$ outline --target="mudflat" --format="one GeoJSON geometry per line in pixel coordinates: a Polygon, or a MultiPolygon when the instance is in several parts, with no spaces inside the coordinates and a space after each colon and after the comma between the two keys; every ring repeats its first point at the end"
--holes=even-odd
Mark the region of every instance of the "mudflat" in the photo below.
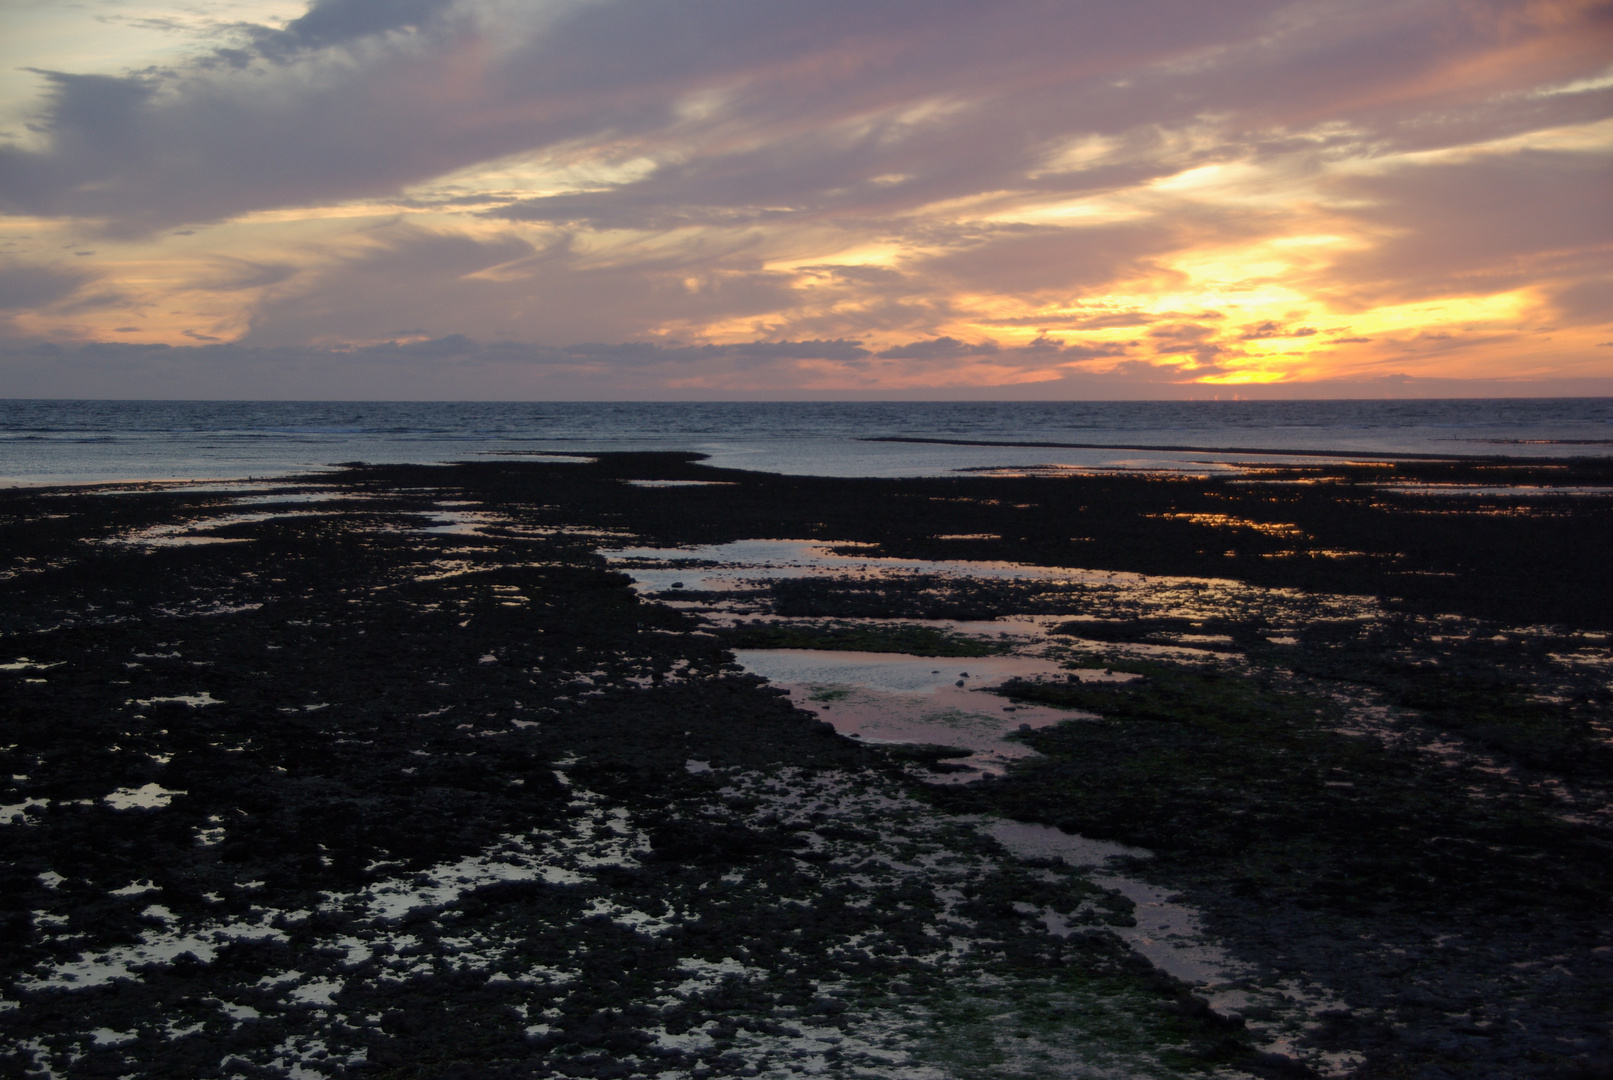
{"type": "Polygon", "coordinates": [[[0,492],[0,844],[0,1075],[75,1077],[1171,1076],[1603,1076],[1613,1067],[1613,817],[1613,558],[1613,462],[1469,459],[1271,464],[1220,475],[983,475],[903,480],[819,479],[711,469],[689,454],[617,454],[576,461],[353,467],[314,477],[259,483],[0,492]]]}

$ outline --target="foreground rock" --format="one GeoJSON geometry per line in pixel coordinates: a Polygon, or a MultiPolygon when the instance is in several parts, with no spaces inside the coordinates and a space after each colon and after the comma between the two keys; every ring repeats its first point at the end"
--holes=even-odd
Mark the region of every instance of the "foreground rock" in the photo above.
{"type": "MultiPolygon", "coordinates": [[[[665,455],[571,465],[354,470],[243,511],[230,492],[10,493],[4,500],[7,591],[0,607],[4,884],[4,1075],[108,1076],[1157,1075],[1222,1067],[1278,1077],[1316,1069],[1374,1074],[1550,1075],[1604,1061],[1608,968],[1605,690],[1584,627],[1509,633],[1489,596],[1453,624],[1387,608],[1356,626],[1319,618],[1286,636],[1248,605],[1175,626],[1161,612],[1097,610],[1100,593],[1013,583],[781,582],[753,598],[759,612],[842,620],[721,638],[696,614],[642,599],[595,554],[601,544],[817,535],[925,556],[940,533],[1011,538],[967,554],[1027,557],[1009,518],[1027,498],[1086,497],[1060,481],[883,482],[897,495],[972,499],[903,535],[857,483],[757,477],[726,487],[655,490],[617,481],[705,477],[688,459],[665,455]],[[1067,634],[1070,667],[1135,668],[1133,682],[1009,684],[1011,697],[1103,716],[1017,736],[1039,752],[992,783],[933,786],[930,756],[858,746],[733,665],[726,643],[863,642],[845,619],[935,616],[1039,612],[1090,617],[1067,634]],[[1135,924],[1133,902],[1066,862],[1015,858],[977,825],[998,813],[1153,849],[1146,875],[1191,897],[1249,972],[1241,1017],[1211,1010],[1115,934],[1135,924]],[[1326,1017],[1272,992],[1284,982],[1343,995],[1326,1017]],[[1231,644],[1167,656],[1188,635],[1231,644]]],[[[1135,554],[1155,573],[1183,544],[1139,487],[1137,521],[1162,521],[1163,538],[1135,554]]]]}

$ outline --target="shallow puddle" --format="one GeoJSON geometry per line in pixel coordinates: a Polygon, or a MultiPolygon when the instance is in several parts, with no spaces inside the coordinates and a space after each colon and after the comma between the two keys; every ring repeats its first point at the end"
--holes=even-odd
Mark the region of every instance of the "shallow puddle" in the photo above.
{"type": "Polygon", "coordinates": [[[1453,496],[1473,496],[1519,498],[1532,498],[1558,496],[1602,496],[1613,493],[1613,487],[1590,485],[1575,486],[1503,485],[1475,485],[1420,483],[1407,482],[1372,485],[1378,490],[1406,494],[1453,496]]]}
{"type": "Polygon", "coordinates": [[[897,694],[931,695],[944,690],[961,690],[968,693],[1015,678],[1033,678],[1039,675],[1063,677],[1064,673],[1055,663],[1035,657],[1003,656],[981,657],[940,657],[903,654],[805,649],[740,649],[734,653],[739,662],[753,672],[782,685],[854,685],[867,690],[897,694]]]}
{"type": "Polygon", "coordinates": [[[282,513],[262,512],[228,514],[210,518],[202,518],[181,524],[155,526],[133,531],[114,538],[109,542],[147,547],[186,546],[247,542],[251,537],[225,537],[214,535],[216,530],[231,526],[260,523],[268,520],[319,515],[326,513],[322,511],[287,511],[282,513]]]}
{"type": "Polygon", "coordinates": [[[992,818],[982,829],[1015,855],[1027,859],[1045,859],[1058,858],[1074,868],[1104,867],[1114,858],[1150,858],[1153,854],[1146,849],[1109,841],[1091,839],[1047,826],[992,818]]]}
{"type": "Polygon", "coordinates": [[[1017,704],[985,690],[1013,678],[1063,677],[1067,674],[1050,661],[1036,657],[1007,656],[956,658],[926,657],[903,654],[780,649],[734,651],[738,663],[790,693],[792,703],[831,723],[839,734],[875,742],[943,745],[973,752],[956,762],[969,770],[940,775],[945,779],[967,782],[984,774],[1001,774],[1010,761],[1032,755],[1035,751],[1006,737],[1023,727],[1041,728],[1086,715],[1052,707],[1017,704]]]}
{"type": "Polygon", "coordinates": [[[901,575],[931,575],[963,578],[1106,583],[1143,580],[1139,574],[1043,567],[1011,562],[938,561],[840,553],[848,549],[872,545],[802,540],[745,540],[722,544],[680,548],[627,548],[603,550],[599,553],[631,575],[640,591],[657,593],[672,589],[675,583],[692,590],[723,591],[753,587],[759,581],[820,575],[875,577],[901,575]]]}
{"type": "Polygon", "coordinates": [[[255,505],[273,505],[338,501],[354,501],[363,497],[331,488],[327,489],[301,490],[272,492],[234,498],[231,503],[238,506],[255,505]]]}
{"type": "MultiPolygon", "coordinates": [[[[876,545],[840,541],[752,540],[684,548],[602,548],[598,551],[616,569],[629,574],[638,593],[687,610],[698,610],[716,623],[738,616],[765,614],[766,604],[756,605],[756,594],[776,581],[808,578],[880,580],[927,578],[1024,583],[1028,597],[1044,604],[1056,593],[1069,603],[1065,613],[1012,616],[990,621],[949,622],[955,633],[994,636],[1004,633],[1040,636],[1061,623],[1082,618],[1102,619],[1161,617],[1190,620],[1255,619],[1277,626],[1312,623],[1319,619],[1376,620],[1383,616],[1381,605],[1371,596],[1317,593],[1249,585],[1236,580],[1204,577],[1155,576],[1126,572],[984,561],[904,559],[856,552],[876,545]],[[734,594],[733,602],[698,594],[734,594]],[[685,601],[679,593],[697,594],[685,601]]],[[[1202,634],[1205,639],[1188,645],[1224,647],[1223,639],[1202,634]]],[[[941,625],[936,621],[902,617],[897,623],[941,625]]],[[[870,626],[894,620],[859,620],[870,626]]],[[[1202,653],[1195,651],[1176,654],[1188,658],[1202,653]]],[[[1114,652],[1115,643],[1107,642],[1103,649],[1114,652]]]]}
{"type": "Polygon", "coordinates": [[[627,486],[650,488],[677,488],[715,486],[732,486],[732,482],[728,481],[700,480],[678,480],[666,479],[658,480],[631,479],[623,481],[627,486]]]}

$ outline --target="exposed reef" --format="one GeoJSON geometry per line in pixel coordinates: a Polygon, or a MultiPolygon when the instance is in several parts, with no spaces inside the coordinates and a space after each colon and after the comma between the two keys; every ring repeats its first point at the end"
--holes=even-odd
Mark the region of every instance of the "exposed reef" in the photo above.
{"type": "Polygon", "coordinates": [[[0,1077],[1088,1076],[1592,1076],[1613,1064],[1610,780],[1613,497],[1608,463],[1321,462],[1218,479],[1126,475],[832,481],[708,469],[690,455],[630,455],[579,462],[365,467],[275,484],[0,492],[0,939],[0,1077]],[[1010,733],[1001,776],[982,780],[945,738],[882,745],[836,734],[834,692],[794,697],[736,664],[736,648],[925,657],[1010,733]],[[1140,921],[1192,909],[1220,975],[1169,974],[1140,921]],[[754,539],[812,541],[823,551],[810,566],[732,567],[718,546],[754,539]],[[1035,656],[1045,672],[987,685],[965,665],[1035,656]],[[1016,846],[1009,821],[1062,829],[1070,845],[1016,846]]]}

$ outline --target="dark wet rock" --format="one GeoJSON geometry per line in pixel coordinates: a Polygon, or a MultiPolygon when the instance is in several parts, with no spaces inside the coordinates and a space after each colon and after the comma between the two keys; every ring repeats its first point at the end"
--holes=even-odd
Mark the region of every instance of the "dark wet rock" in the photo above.
{"type": "Polygon", "coordinates": [[[1267,1052],[1254,1055],[1240,1063],[1241,1069],[1264,1080],[1310,1080],[1318,1075],[1315,1071],[1290,1056],[1278,1053],[1267,1052]]]}
{"type": "Polygon", "coordinates": [[[1012,647],[1003,641],[991,641],[917,625],[862,625],[844,621],[802,623],[754,620],[718,630],[718,637],[732,649],[807,649],[902,653],[923,656],[985,656],[1007,652],[1012,647]]]}
{"type": "MultiPolygon", "coordinates": [[[[863,1037],[908,1004],[926,1009],[930,1045],[1004,1037],[995,1015],[1038,1016],[1052,1034],[1125,1028],[1137,1054],[1178,1047],[1174,1067],[1302,1076],[1297,1063],[1258,1053],[1255,1010],[1239,1026],[1140,961],[1103,927],[1136,922],[1128,907],[1058,865],[1016,864],[967,828],[943,835],[907,880],[875,875],[915,841],[898,814],[831,815],[877,784],[962,811],[994,811],[1151,848],[1150,878],[1187,895],[1240,959],[1335,988],[1349,1008],[1320,1018],[1309,1048],[1365,1053],[1363,1076],[1604,1076],[1610,972],[1607,789],[1605,680],[1565,673],[1551,656],[1587,647],[1574,629],[1605,629],[1610,567],[1582,557],[1607,535],[1609,499],[1510,504],[1381,492],[1385,471],[1322,465],[1281,477],[1334,483],[1273,486],[1120,477],[847,481],[718,473],[686,455],[620,455],[589,466],[368,467],[321,479],[342,495],[319,513],[227,526],[242,543],[146,548],[107,541],[228,511],[216,495],[0,492],[1,663],[25,656],[41,667],[0,671],[0,806],[32,804],[0,826],[5,878],[0,884],[1,1075],[189,1077],[280,1075],[291,1063],[324,1076],[749,1075],[785,1067],[768,1047],[811,1034],[816,1066],[883,1075],[863,1037]],[[914,645],[904,629],[871,631],[844,620],[1076,613],[1071,663],[1143,674],[1137,681],[1013,683],[1009,697],[1101,716],[1015,735],[1041,753],[1000,780],[931,786],[956,751],[861,747],[733,667],[726,642],[680,610],[641,601],[595,553],[600,528],[659,544],[786,536],[873,543],[890,556],[1003,559],[1152,574],[1193,574],[1377,596],[1403,619],[1307,622],[1285,647],[1256,611],[1189,620],[1102,608],[1082,584],[917,576],[897,582],[826,578],[759,589],[756,603],[819,621],[793,630],[824,646],[914,645]],[[1103,647],[1210,637],[1221,662],[1135,664],[1103,647]],[[1335,694],[1379,695],[1393,740],[1339,734],[1335,694]],[[476,537],[414,532],[445,501],[505,515],[476,537]],[[785,798],[822,776],[840,777],[816,820],[785,798]],[[601,481],[717,477],[733,486],[658,490],[601,481]],[[1443,739],[1496,761],[1449,763],[1424,748],[1443,739]],[[1427,615],[1462,615],[1464,634],[1435,643],[1427,615]],[[972,964],[962,976],[936,958],[964,939],[972,964]],[[1073,920],[1069,937],[1045,933],[1044,909],[1073,920]],[[975,865],[942,904],[940,875],[975,865]],[[123,957],[118,978],[96,974],[101,956],[123,957]],[[149,807],[108,802],[154,789],[149,807]]],[[[1398,463],[1399,479],[1496,478],[1464,464],[1398,463]]],[[[1572,464],[1553,479],[1605,484],[1599,465],[1572,464]]]]}
{"type": "Polygon", "coordinates": [[[733,825],[716,825],[698,822],[677,822],[651,831],[651,860],[705,866],[719,866],[749,862],[801,846],[801,840],[782,832],[764,832],[733,825]]]}

